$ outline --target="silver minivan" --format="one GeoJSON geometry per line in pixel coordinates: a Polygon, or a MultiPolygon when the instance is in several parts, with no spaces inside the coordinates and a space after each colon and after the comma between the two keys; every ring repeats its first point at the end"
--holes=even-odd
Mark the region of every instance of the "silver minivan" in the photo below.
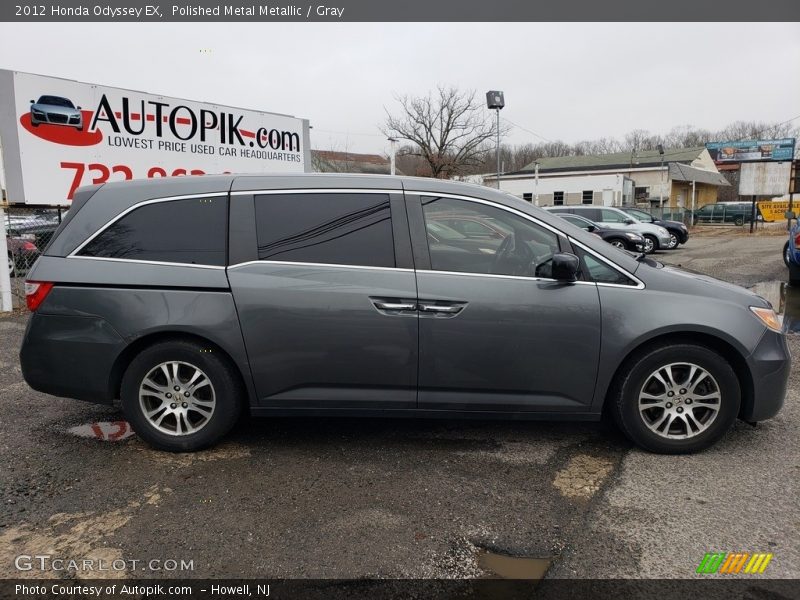
{"type": "Polygon", "coordinates": [[[485,187],[421,178],[341,175],[225,175],[109,183],[77,190],[71,209],[27,277],[26,288],[30,316],[20,354],[23,377],[33,389],[56,395],[112,405],[117,398],[137,434],[155,447],[176,452],[209,447],[229,431],[241,413],[270,417],[285,415],[390,416],[597,420],[607,412],[632,441],[653,452],[682,453],[704,449],[722,437],[737,418],[753,423],[776,415],[783,403],[791,361],[780,323],[768,301],[745,289],[622,251],[560,218],[509,195],[485,187]],[[462,234],[466,222],[481,235],[462,234]]]}
{"type": "Polygon", "coordinates": [[[633,231],[643,236],[645,240],[645,252],[649,254],[661,249],[671,248],[671,237],[669,231],[665,228],[656,224],[643,222],[617,208],[611,207],[584,205],[575,205],[573,206],[561,206],[545,207],[549,211],[559,213],[567,213],[579,215],[610,228],[633,231]]]}

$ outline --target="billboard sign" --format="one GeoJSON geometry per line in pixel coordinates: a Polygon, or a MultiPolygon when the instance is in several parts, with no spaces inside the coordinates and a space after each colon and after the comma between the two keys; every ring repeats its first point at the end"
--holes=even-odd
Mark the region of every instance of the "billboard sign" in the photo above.
{"type": "Polygon", "coordinates": [[[744,196],[763,195],[778,196],[788,193],[792,166],[791,161],[777,163],[766,162],[762,163],[745,163],[741,165],[739,188],[739,194],[744,196]]]}
{"type": "Polygon", "coordinates": [[[0,134],[8,202],[45,205],[68,205],[79,186],[127,179],[226,173],[295,173],[310,170],[309,121],[289,116],[192,101],[38,75],[0,70],[0,134]]]}
{"type": "Polygon", "coordinates": [[[740,141],[731,141],[707,143],[706,147],[713,160],[718,163],[757,161],[790,161],[794,158],[795,144],[795,138],[783,138],[785,139],[740,141]]]}

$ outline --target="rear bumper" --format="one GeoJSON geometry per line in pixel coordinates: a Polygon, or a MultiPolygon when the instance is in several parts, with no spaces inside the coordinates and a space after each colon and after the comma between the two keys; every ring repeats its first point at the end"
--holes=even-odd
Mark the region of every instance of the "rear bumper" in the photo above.
{"type": "Polygon", "coordinates": [[[57,396],[78,399],[97,403],[110,404],[113,400],[109,384],[109,375],[115,360],[124,347],[124,340],[102,317],[47,315],[34,313],[29,320],[20,352],[20,363],[23,377],[30,387],[35,390],[57,396]]]}
{"type": "Polygon", "coordinates": [[[774,417],[781,409],[784,402],[791,365],[791,359],[785,337],[781,334],[768,330],[764,335],[754,351],[747,360],[753,379],[753,398],[742,407],[740,418],[747,421],[760,421],[774,417]]]}

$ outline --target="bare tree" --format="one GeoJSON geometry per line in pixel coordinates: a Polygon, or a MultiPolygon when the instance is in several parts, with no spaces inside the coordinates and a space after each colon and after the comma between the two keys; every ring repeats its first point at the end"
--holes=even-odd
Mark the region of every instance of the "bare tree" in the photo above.
{"type": "MultiPolygon", "coordinates": [[[[430,177],[446,178],[467,173],[473,167],[482,163],[487,152],[492,148],[491,141],[497,134],[497,126],[481,100],[476,97],[476,91],[462,91],[454,87],[439,87],[424,97],[394,96],[400,106],[400,113],[396,116],[386,111],[387,117],[382,131],[388,136],[399,137],[412,143],[406,154],[420,156],[428,167],[430,177]]],[[[501,135],[507,131],[503,127],[501,135]]]]}

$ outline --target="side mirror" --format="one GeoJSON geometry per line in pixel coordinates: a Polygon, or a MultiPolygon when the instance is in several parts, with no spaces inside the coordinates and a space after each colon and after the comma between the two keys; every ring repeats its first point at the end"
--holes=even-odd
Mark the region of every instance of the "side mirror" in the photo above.
{"type": "Polygon", "coordinates": [[[596,231],[597,227],[594,225],[587,225],[587,227],[586,229],[588,232],[592,232],[596,231]]]}
{"type": "Polygon", "coordinates": [[[573,282],[577,280],[580,263],[579,259],[576,255],[569,253],[555,253],[552,258],[552,277],[558,281],[573,282]]]}
{"type": "Polygon", "coordinates": [[[77,110],[81,110],[82,108],[81,106],[77,106],[76,108],[77,110]]]}
{"type": "Polygon", "coordinates": [[[33,104],[36,102],[34,100],[30,100],[30,103],[33,104]]]}
{"type": "Polygon", "coordinates": [[[632,219],[628,218],[623,221],[623,222],[628,225],[634,224],[636,222],[632,219]]]}

